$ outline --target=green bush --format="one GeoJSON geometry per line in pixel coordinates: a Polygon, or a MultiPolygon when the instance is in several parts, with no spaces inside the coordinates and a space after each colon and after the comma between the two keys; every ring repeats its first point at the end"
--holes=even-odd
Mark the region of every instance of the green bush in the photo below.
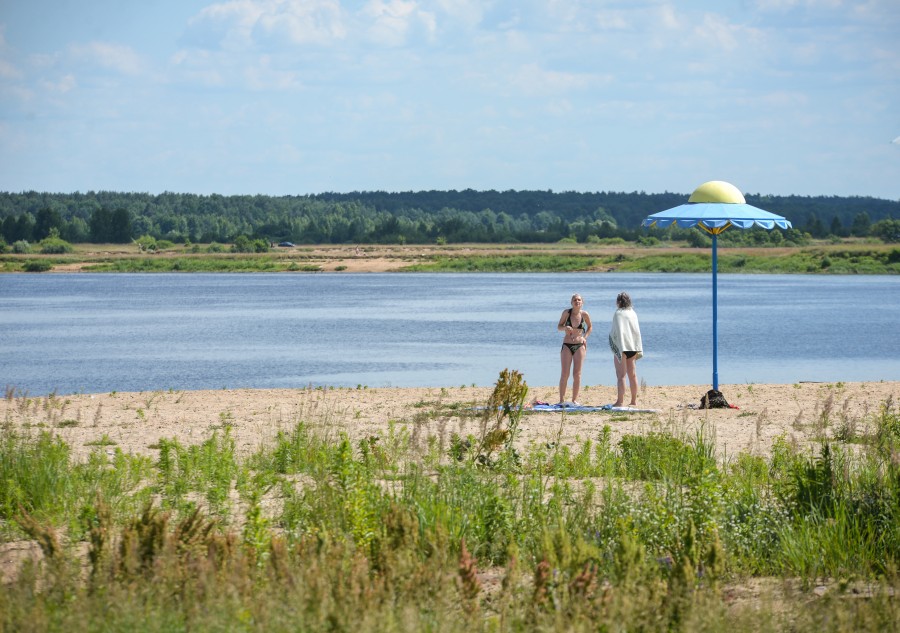
{"type": "Polygon", "coordinates": [[[154,237],[145,234],[134,240],[134,242],[142,252],[154,252],[158,250],[158,242],[154,237]]]}
{"type": "Polygon", "coordinates": [[[637,240],[637,242],[640,246],[649,247],[657,246],[660,242],[656,237],[650,236],[640,236],[637,240]]]}
{"type": "Polygon", "coordinates": [[[262,239],[256,239],[252,240],[245,235],[241,235],[236,237],[231,248],[231,252],[242,253],[264,253],[269,251],[269,242],[262,239]]]}
{"type": "Polygon", "coordinates": [[[26,272],[46,272],[52,268],[52,263],[48,261],[44,260],[32,260],[26,261],[23,265],[23,270],[26,272]]]}
{"type": "Polygon", "coordinates": [[[73,248],[70,243],[60,238],[58,229],[54,227],[51,230],[49,235],[40,242],[41,252],[44,254],[62,254],[72,252],[73,248]]]}
{"type": "Polygon", "coordinates": [[[686,238],[687,243],[692,247],[699,248],[710,248],[712,243],[711,238],[705,233],[700,230],[692,230],[687,233],[686,238]]]}

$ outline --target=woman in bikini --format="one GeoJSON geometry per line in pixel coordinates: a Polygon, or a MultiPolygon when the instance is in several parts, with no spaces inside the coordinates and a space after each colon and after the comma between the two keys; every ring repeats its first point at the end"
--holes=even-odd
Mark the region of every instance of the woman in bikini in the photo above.
{"type": "Polygon", "coordinates": [[[561,366],[561,375],[559,385],[559,404],[564,404],[567,384],[571,372],[573,377],[572,392],[572,404],[578,406],[578,397],[580,389],[582,366],[586,355],[587,339],[592,330],[591,320],[589,314],[583,310],[583,298],[578,294],[574,294],[571,299],[571,308],[563,311],[558,322],[557,331],[566,332],[560,352],[561,366]]]}

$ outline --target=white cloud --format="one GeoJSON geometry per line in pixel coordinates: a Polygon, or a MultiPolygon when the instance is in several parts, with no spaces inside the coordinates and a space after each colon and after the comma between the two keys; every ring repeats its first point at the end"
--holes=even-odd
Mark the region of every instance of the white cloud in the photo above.
{"type": "Polygon", "coordinates": [[[56,81],[51,81],[45,80],[41,82],[43,87],[50,92],[65,94],[77,87],[77,82],[73,74],[67,74],[56,81]]]}
{"type": "Polygon", "coordinates": [[[631,21],[628,19],[629,15],[625,10],[606,10],[602,9],[595,14],[596,26],[603,30],[627,30],[631,28],[631,21]]]}
{"type": "Polygon", "coordinates": [[[538,96],[553,96],[583,89],[589,85],[591,80],[589,75],[570,72],[547,70],[534,63],[523,65],[512,78],[511,82],[517,88],[520,93],[538,96]]]}
{"type": "Polygon", "coordinates": [[[439,11],[454,21],[467,27],[473,29],[482,22],[487,4],[479,0],[435,0],[435,4],[439,11]]]}
{"type": "Polygon", "coordinates": [[[693,36],[699,41],[709,43],[714,49],[731,52],[735,50],[738,46],[741,33],[741,29],[731,24],[722,16],[708,13],[704,15],[701,23],[693,28],[693,36]]]}
{"type": "Polygon", "coordinates": [[[126,75],[136,75],[140,73],[143,65],[138,54],[129,47],[122,45],[105,42],[94,41],[86,44],[73,45],[70,49],[71,55],[77,60],[96,64],[104,68],[110,69],[126,75]]]}
{"type": "Polygon", "coordinates": [[[446,34],[457,35],[459,26],[470,33],[479,27],[489,6],[477,0],[368,0],[352,3],[340,0],[230,0],[208,5],[190,20],[183,42],[192,47],[241,51],[258,47],[273,47],[305,45],[326,46],[349,42],[355,45],[365,42],[388,48],[404,46],[417,41],[434,42],[442,28],[446,34]]]}
{"type": "Polygon", "coordinates": [[[226,83],[224,71],[228,66],[220,60],[222,54],[214,54],[207,51],[200,51],[193,49],[179,51],[171,57],[171,62],[176,69],[187,82],[205,86],[220,86],[226,83]]]}
{"type": "Polygon", "coordinates": [[[891,142],[894,144],[900,145],[900,136],[898,136],[891,142]]]}
{"type": "Polygon", "coordinates": [[[188,22],[188,38],[189,42],[202,48],[211,48],[242,49],[248,46],[252,39],[252,30],[264,11],[263,4],[249,0],[236,0],[231,2],[213,4],[205,8],[188,22]]]}
{"type": "Polygon", "coordinates": [[[272,67],[271,57],[262,55],[257,64],[247,69],[245,73],[248,87],[254,90],[295,90],[301,88],[302,84],[296,72],[279,70],[272,67]]]}
{"type": "Polygon", "coordinates": [[[682,27],[682,22],[676,14],[674,7],[668,4],[665,4],[658,8],[658,16],[661,23],[666,29],[673,30],[680,30],[682,27]]]}
{"type": "Polygon", "coordinates": [[[572,103],[567,99],[560,99],[552,102],[547,105],[546,110],[548,113],[554,116],[569,116],[574,110],[572,103]]]}
{"type": "Polygon", "coordinates": [[[22,74],[20,70],[13,64],[5,60],[0,59],[0,78],[7,79],[16,79],[21,78],[22,74]]]}
{"type": "Polygon", "coordinates": [[[780,108],[784,111],[799,111],[809,107],[809,97],[805,94],[796,92],[778,91],[767,94],[763,94],[751,100],[746,101],[752,104],[759,104],[771,107],[780,108]]]}
{"type": "Polygon", "coordinates": [[[282,37],[294,44],[313,44],[326,45],[346,38],[347,32],[344,13],[339,2],[332,0],[321,0],[312,2],[296,0],[282,3],[277,3],[261,14],[258,21],[256,35],[282,37]]]}
{"type": "Polygon", "coordinates": [[[388,46],[398,46],[406,44],[410,37],[418,32],[424,32],[427,39],[433,38],[437,25],[435,13],[420,10],[418,3],[412,0],[370,0],[360,13],[361,17],[368,22],[367,29],[371,41],[388,46]]]}
{"type": "Polygon", "coordinates": [[[836,8],[840,7],[844,4],[844,0],[757,0],[753,3],[758,9],[766,11],[787,11],[798,7],[802,7],[814,9],[819,8],[836,8]]]}
{"type": "Polygon", "coordinates": [[[205,8],[188,22],[187,42],[199,47],[241,50],[260,44],[265,45],[282,43],[326,45],[344,39],[347,35],[346,16],[338,0],[233,0],[228,2],[213,4],[205,8]]]}

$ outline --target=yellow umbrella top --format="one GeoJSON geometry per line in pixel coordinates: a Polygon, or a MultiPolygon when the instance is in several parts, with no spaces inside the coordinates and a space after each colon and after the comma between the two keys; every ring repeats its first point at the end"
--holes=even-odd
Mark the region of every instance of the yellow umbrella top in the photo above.
{"type": "Polygon", "coordinates": [[[744,204],[746,203],[744,196],[734,185],[724,181],[708,181],[695,189],[688,201],[690,203],[721,203],[744,204]]]}

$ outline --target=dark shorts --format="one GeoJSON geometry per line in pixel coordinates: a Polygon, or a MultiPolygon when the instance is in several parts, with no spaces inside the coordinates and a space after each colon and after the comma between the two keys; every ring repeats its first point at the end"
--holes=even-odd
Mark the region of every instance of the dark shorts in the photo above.
{"type": "Polygon", "coordinates": [[[623,352],[626,358],[630,358],[634,357],[637,353],[638,352],[632,351],[627,351],[623,352]]]}

